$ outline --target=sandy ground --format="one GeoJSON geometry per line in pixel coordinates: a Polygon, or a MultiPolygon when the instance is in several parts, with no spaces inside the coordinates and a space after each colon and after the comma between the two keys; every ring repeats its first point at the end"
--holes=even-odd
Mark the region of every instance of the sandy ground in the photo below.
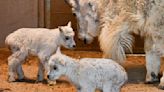
{"type": "MultiPolygon", "coordinates": [[[[27,77],[27,80],[24,82],[18,82],[8,83],[7,80],[7,58],[10,54],[10,52],[6,49],[0,49],[0,92],[76,92],[76,91],[73,85],[72,85],[65,79],[57,81],[57,84],[52,86],[49,86],[46,82],[46,81],[42,83],[35,83],[38,68],[37,64],[38,62],[36,57],[32,57],[28,58],[28,62],[27,62],[23,65],[23,69],[26,77],[27,77]]],[[[164,92],[164,90],[161,90],[157,88],[159,83],[153,84],[144,84],[145,74],[146,72],[145,67],[145,63],[144,56],[128,56],[125,67],[126,71],[127,69],[129,79],[127,84],[121,89],[121,92],[164,92]]],[[[68,55],[76,58],[87,57],[91,57],[95,58],[97,57],[101,57],[102,53],[100,52],[96,52],[74,51],[63,51],[64,53],[68,55]]]]}

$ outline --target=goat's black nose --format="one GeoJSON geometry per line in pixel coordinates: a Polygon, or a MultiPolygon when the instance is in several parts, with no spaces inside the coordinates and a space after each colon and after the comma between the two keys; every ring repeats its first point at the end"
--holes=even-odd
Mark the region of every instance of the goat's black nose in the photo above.
{"type": "Polygon", "coordinates": [[[73,48],[77,47],[75,46],[77,45],[73,45],[73,48]]]}
{"type": "Polygon", "coordinates": [[[48,80],[50,77],[48,74],[47,76],[48,80]]]}

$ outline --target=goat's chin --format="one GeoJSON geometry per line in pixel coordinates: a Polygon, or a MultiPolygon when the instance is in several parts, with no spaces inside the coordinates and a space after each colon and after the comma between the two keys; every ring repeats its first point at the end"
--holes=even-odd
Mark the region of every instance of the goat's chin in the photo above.
{"type": "Polygon", "coordinates": [[[73,46],[71,46],[67,45],[69,46],[64,46],[65,48],[73,50],[74,49],[76,48],[73,46]]]}

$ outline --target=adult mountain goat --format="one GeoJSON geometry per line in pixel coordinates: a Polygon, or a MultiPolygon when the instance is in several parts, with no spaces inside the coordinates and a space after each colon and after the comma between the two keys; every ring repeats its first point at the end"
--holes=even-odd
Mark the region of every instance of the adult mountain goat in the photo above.
{"type": "Polygon", "coordinates": [[[71,49],[75,47],[74,35],[75,35],[73,30],[71,26],[71,22],[69,22],[67,26],[60,26],[60,27],[55,29],[37,28],[23,28],[19,29],[12,33],[7,36],[5,42],[7,46],[8,44],[9,49],[12,51],[12,55],[8,57],[9,77],[8,81],[12,82],[15,81],[16,81],[16,72],[18,75],[18,79],[20,80],[24,79],[24,74],[21,65],[25,60],[28,55],[30,54],[38,56],[39,60],[40,60],[38,73],[38,77],[37,81],[42,81],[44,78],[44,69],[48,70],[47,69],[47,61],[51,55],[55,53],[56,49],[60,46],[64,46],[65,48],[69,48],[71,49]]]}
{"type": "MultiPolygon", "coordinates": [[[[144,37],[145,41],[146,65],[147,72],[146,77],[146,82],[149,83],[155,82],[159,80],[158,78],[158,74],[160,69],[160,58],[163,54],[164,50],[164,16],[164,0],[66,0],[69,5],[71,5],[73,13],[77,16],[77,19],[80,27],[79,28],[79,36],[85,43],[89,43],[92,42],[92,41],[95,36],[99,36],[99,40],[101,49],[103,51],[105,59],[106,58],[111,58],[120,63],[124,63],[123,62],[126,58],[125,51],[128,50],[132,52],[132,45],[134,41],[134,37],[133,34],[136,34],[141,36],[144,37]]],[[[162,76],[160,84],[160,88],[164,89],[164,76],[162,76]]]]}

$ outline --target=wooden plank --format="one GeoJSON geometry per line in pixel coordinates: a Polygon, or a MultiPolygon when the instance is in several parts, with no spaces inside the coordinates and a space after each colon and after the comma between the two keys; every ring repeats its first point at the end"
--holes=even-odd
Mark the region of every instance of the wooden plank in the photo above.
{"type": "Polygon", "coordinates": [[[45,27],[45,1],[43,0],[38,0],[38,27],[42,27],[41,28],[45,27]]]}
{"type": "Polygon", "coordinates": [[[51,11],[50,13],[51,9],[51,0],[45,0],[45,24],[46,28],[50,28],[51,18],[51,11]]]}

